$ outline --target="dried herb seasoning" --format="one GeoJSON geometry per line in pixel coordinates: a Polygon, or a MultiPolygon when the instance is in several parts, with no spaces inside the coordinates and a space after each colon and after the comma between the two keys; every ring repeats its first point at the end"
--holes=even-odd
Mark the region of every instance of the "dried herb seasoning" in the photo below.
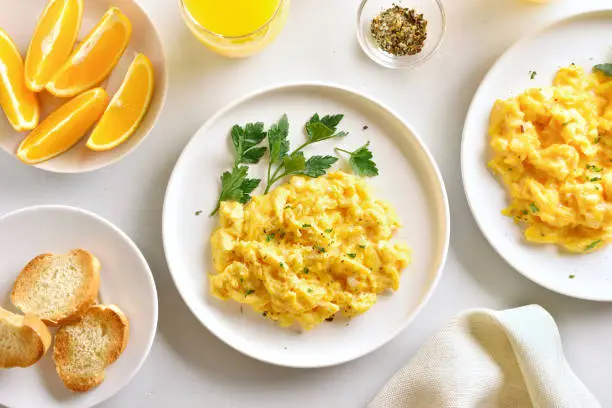
{"type": "Polygon", "coordinates": [[[396,56],[415,55],[422,51],[427,37],[427,23],[422,14],[418,14],[414,9],[404,8],[394,4],[392,7],[383,11],[372,20],[370,30],[372,36],[380,48],[386,52],[396,56]]]}

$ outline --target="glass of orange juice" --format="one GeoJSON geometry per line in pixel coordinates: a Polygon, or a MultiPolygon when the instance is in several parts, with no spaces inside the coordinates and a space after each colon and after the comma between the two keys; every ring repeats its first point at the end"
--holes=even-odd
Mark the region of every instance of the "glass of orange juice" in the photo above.
{"type": "Polygon", "coordinates": [[[274,41],[284,26],[289,10],[289,0],[179,0],[182,16],[189,28],[198,39],[213,51],[225,56],[237,58],[250,56],[258,52],[274,41]]]}

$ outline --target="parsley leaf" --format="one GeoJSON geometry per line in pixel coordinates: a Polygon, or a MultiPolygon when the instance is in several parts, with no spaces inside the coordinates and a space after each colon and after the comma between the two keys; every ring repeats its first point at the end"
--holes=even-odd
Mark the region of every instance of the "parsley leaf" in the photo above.
{"type": "Polygon", "coordinates": [[[266,150],[266,147],[253,148],[257,145],[266,137],[266,133],[264,130],[264,125],[261,121],[256,123],[247,123],[244,128],[243,128],[238,125],[234,125],[231,130],[231,134],[232,142],[236,153],[235,164],[253,164],[258,162],[264,154],[266,150]]]}
{"type": "Polygon", "coordinates": [[[239,200],[240,203],[245,204],[249,202],[251,198],[250,193],[260,184],[261,180],[259,179],[251,179],[245,178],[239,187],[242,192],[242,196],[239,200]]]}
{"type": "Polygon", "coordinates": [[[283,160],[283,164],[285,171],[284,175],[297,174],[301,172],[305,169],[306,161],[304,154],[301,152],[296,152],[289,156],[285,156],[283,160]]]}
{"type": "Polygon", "coordinates": [[[593,67],[593,71],[598,71],[602,72],[605,76],[612,76],[612,63],[605,63],[603,64],[598,64],[593,67]]]}
{"type": "Polygon", "coordinates": [[[325,174],[330,167],[339,159],[331,156],[313,156],[306,161],[305,166],[303,173],[305,175],[312,178],[317,178],[325,174]]]}
{"type": "Polygon", "coordinates": [[[536,204],[532,202],[529,206],[532,212],[535,213],[539,212],[539,208],[535,205],[536,204]]]}
{"type": "Polygon", "coordinates": [[[259,184],[261,180],[257,179],[252,179],[246,178],[248,171],[248,166],[234,166],[231,172],[229,171],[224,172],[221,178],[221,193],[218,199],[217,205],[210,215],[214,215],[219,211],[221,201],[238,201],[243,204],[248,202],[251,199],[250,194],[259,184]]]}
{"type": "Polygon", "coordinates": [[[348,253],[347,255],[351,258],[355,258],[356,256],[356,254],[354,253],[348,253]]]}
{"type": "Polygon", "coordinates": [[[269,234],[267,234],[266,237],[266,242],[271,242],[274,238],[275,234],[273,233],[269,234]]]}
{"type": "Polygon", "coordinates": [[[248,296],[254,293],[255,291],[251,289],[250,289],[245,292],[245,296],[248,296]]]}
{"type": "Polygon", "coordinates": [[[270,162],[269,169],[273,164],[280,163],[287,154],[289,150],[289,143],[288,138],[289,124],[288,119],[286,114],[283,114],[281,118],[277,124],[273,124],[268,131],[268,140],[270,152],[270,162]]]}
{"type": "Polygon", "coordinates": [[[350,155],[349,162],[354,173],[363,177],[370,177],[377,176],[379,172],[375,162],[372,160],[373,156],[372,152],[368,148],[370,141],[363,146],[352,152],[340,148],[336,148],[336,151],[345,153],[350,155]]]}

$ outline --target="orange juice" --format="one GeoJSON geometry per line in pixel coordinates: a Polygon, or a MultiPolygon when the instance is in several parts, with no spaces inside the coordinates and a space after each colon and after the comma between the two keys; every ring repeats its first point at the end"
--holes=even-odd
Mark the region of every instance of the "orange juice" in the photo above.
{"type": "Polygon", "coordinates": [[[288,0],[181,0],[183,16],[192,32],[208,47],[221,54],[232,57],[242,57],[254,54],[274,40],[281,31],[286,19],[288,11],[288,0]]]}

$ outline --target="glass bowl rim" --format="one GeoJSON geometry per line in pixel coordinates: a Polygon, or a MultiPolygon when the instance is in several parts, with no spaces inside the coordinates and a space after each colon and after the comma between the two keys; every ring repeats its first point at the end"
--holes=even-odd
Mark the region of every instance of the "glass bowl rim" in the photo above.
{"type": "MultiPolygon", "coordinates": [[[[447,23],[445,10],[441,0],[429,0],[436,4],[440,15],[442,24],[440,37],[435,46],[426,54],[420,59],[406,63],[400,63],[397,65],[385,61],[368,48],[368,46],[365,42],[366,40],[364,30],[362,30],[360,22],[362,14],[367,4],[371,0],[362,0],[358,9],[356,23],[358,41],[363,51],[371,60],[386,68],[401,70],[399,69],[414,69],[428,61],[431,57],[437,53],[441,46],[446,33],[446,27],[447,23]]],[[[390,60],[400,61],[399,57],[389,54],[390,60]]]]}
{"type": "Polygon", "coordinates": [[[210,30],[205,27],[196,20],[191,13],[185,4],[185,0],[177,0],[181,9],[182,13],[188,18],[190,23],[191,23],[199,29],[207,33],[208,34],[218,38],[230,40],[240,40],[248,38],[255,35],[259,33],[268,27],[275,19],[278,15],[282,7],[287,0],[278,0],[278,4],[275,11],[269,19],[262,25],[253,31],[248,33],[236,36],[229,36],[220,34],[210,30]]]}

